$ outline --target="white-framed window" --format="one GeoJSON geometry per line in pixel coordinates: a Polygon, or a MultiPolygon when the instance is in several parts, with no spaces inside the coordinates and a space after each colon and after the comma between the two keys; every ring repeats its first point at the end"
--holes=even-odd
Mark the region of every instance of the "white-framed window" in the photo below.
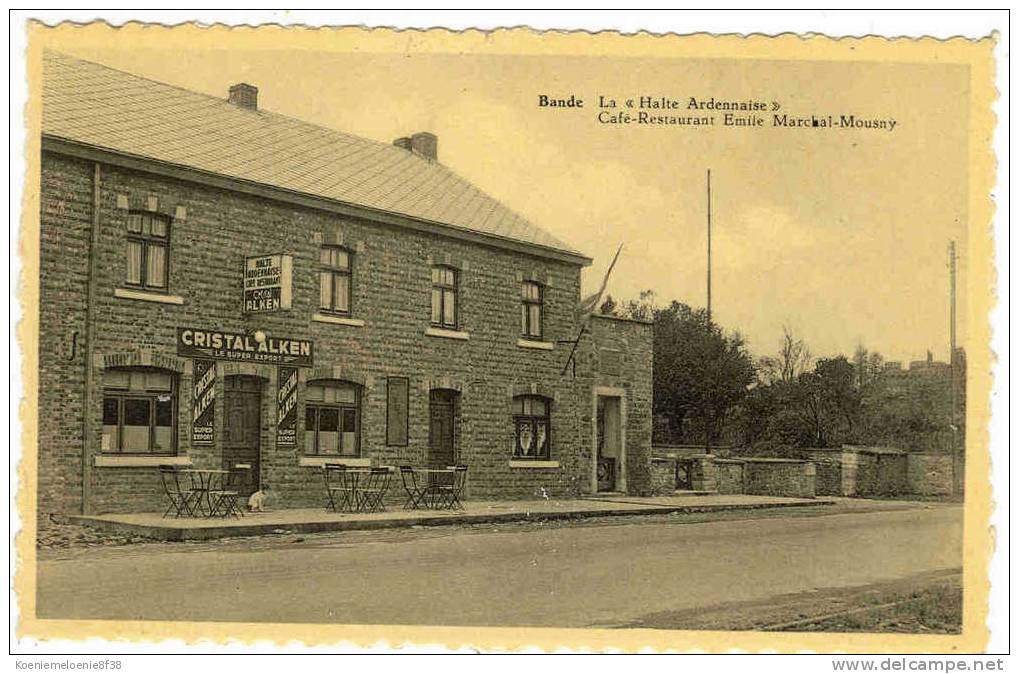
{"type": "Polygon", "coordinates": [[[458,324],[458,287],[459,275],[457,269],[447,266],[433,266],[431,272],[432,289],[431,294],[431,324],[436,327],[451,329],[456,329],[458,324]]]}
{"type": "Polygon", "coordinates": [[[522,395],[513,397],[513,418],[515,437],[513,459],[521,459],[546,460],[550,458],[551,438],[550,409],[551,401],[543,396],[533,395],[522,395]]]}
{"type": "Polygon", "coordinates": [[[105,371],[103,377],[103,402],[101,448],[102,453],[145,454],[175,455],[177,447],[177,376],[174,372],[153,368],[112,368],[105,371]]]}
{"type": "Polygon", "coordinates": [[[127,270],[125,282],[126,286],[165,293],[168,286],[168,273],[170,257],[170,218],[157,213],[132,211],[128,213],[127,226],[127,270]]]}
{"type": "Polygon", "coordinates": [[[543,335],[543,309],[544,289],[541,284],[531,281],[524,281],[521,286],[521,333],[524,338],[533,339],[541,339],[543,335]]]}
{"type": "Polygon", "coordinates": [[[319,267],[319,277],[320,293],[319,308],[326,312],[346,316],[351,316],[352,272],[353,254],[347,249],[341,246],[326,245],[320,248],[319,267]]]}
{"type": "Polygon", "coordinates": [[[336,380],[316,380],[309,383],[306,388],[305,425],[305,454],[313,456],[323,455],[358,456],[360,452],[361,387],[354,383],[336,380]]]}

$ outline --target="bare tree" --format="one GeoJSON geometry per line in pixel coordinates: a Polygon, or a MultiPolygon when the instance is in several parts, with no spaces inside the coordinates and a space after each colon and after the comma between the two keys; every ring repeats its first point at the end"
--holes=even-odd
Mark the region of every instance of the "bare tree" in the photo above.
{"type": "Polygon", "coordinates": [[[784,324],[783,329],[783,341],[778,355],[761,358],[758,362],[759,377],[763,383],[768,384],[780,382],[789,383],[796,381],[800,374],[809,370],[813,361],[812,355],[804,341],[796,336],[789,324],[784,324]]]}

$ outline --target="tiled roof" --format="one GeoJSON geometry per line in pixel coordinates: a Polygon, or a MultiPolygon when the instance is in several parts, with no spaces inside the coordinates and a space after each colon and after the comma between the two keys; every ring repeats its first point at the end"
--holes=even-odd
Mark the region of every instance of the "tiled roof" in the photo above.
{"type": "Polygon", "coordinates": [[[436,161],[429,160],[396,146],[321,127],[268,111],[245,109],[221,99],[154,81],[59,53],[47,52],[44,57],[42,128],[44,135],[305,194],[573,254],[582,255],[572,247],[539,228],[436,161]]]}

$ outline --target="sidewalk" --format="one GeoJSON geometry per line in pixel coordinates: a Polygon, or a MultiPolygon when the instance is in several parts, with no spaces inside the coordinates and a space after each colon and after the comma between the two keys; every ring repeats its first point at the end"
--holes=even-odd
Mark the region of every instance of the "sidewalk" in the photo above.
{"type": "Polygon", "coordinates": [[[116,514],[70,517],[70,522],[124,534],[136,534],[168,541],[199,540],[280,533],[309,533],[403,527],[534,520],[573,519],[604,516],[658,514],[676,512],[708,512],[745,509],[824,506],[834,504],[832,500],[743,495],[689,495],[646,497],[619,495],[566,500],[516,501],[467,501],[462,511],[404,510],[396,507],[381,513],[335,513],[322,509],[290,509],[251,514],[238,518],[163,518],[160,513],[116,514]]]}

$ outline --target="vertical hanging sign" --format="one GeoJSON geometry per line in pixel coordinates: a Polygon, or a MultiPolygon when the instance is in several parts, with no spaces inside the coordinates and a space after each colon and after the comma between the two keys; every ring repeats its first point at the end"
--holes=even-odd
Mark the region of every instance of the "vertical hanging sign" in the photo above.
{"type": "Polygon", "coordinates": [[[295,446],[297,430],[297,397],[298,367],[279,367],[278,374],[277,407],[277,446],[295,446]]]}
{"type": "Polygon", "coordinates": [[[213,445],[214,429],[214,407],[216,366],[214,360],[206,359],[193,359],[193,373],[191,443],[195,445],[213,445]]]}

